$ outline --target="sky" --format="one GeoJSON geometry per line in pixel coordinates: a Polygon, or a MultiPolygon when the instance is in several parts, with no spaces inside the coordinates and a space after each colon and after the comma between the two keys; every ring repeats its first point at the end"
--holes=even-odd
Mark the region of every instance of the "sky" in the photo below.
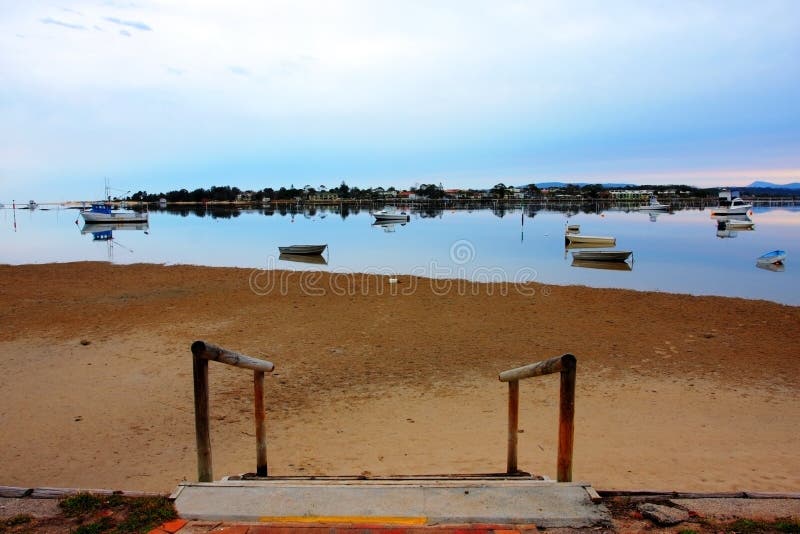
{"type": "Polygon", "coordinates": [[[229,185],[245,189],[339,185],[407,188],[427,182],[450,188],[488,188],[499,182],[514,185],[550,181],[579,182],[680,183],[698,186],[745,185],[757,179],[783,183],[800,181],[800,0],[529,0],[352,0],[225,0],[148,0],[116,1],[0,0],[0,202],[34,199],[41,201],[98,198],[108,177],[114,194],[229,185]]]}

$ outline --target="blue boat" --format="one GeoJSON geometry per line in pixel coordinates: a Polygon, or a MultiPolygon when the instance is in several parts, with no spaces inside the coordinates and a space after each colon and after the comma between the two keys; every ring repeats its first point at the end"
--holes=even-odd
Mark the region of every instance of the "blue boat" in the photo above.
{"type": "Polygon", "coordinates": [[[768,252],[757,258],[757,263],[762,265],[775,264],[782,264],[786,257],[786,252],[782,250],[773,250],[775,251],[768,252]]]}

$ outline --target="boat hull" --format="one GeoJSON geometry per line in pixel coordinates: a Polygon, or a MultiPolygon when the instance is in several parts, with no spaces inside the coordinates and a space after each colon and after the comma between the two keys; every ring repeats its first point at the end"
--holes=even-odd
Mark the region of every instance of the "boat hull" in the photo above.
{"type": "Polygon", "coordinates": [[[765,254],[757,258],[757,263],[761,265],[767,265],[782,264],[786,257],[785,251],[780,250],[776,250],[765,254]]]}
{"type": "Polygon", "coordinates": [[[142,223],[148,221],[148,214],[145,212],[141,213],[133,212],[122,212],[98,213],[90,211],[82,211],[81,215],[86,223],[106,223],[110,224],[129,223],[142,223]]]}
{"type": "Polygon", "coordinates": [[[324,251],[328,244],[324,245],[295,245],[283,247],[279,247],[279,251],[281,254],[296,255],[320,255],[324,251]]]}
{"type": "Polygon", "coordinates": [[[383,222],[406,222],[410,221],[410,216],[405,213],[376,212],[372,214],[376,221],[383,222]]]}
{"type": "Polygon", "coordinates": [[[572,253],[574,259],[581,261],[599,261],[622,262],[626,261],[631,255],[633,251],[577,251],[572,253]]]}

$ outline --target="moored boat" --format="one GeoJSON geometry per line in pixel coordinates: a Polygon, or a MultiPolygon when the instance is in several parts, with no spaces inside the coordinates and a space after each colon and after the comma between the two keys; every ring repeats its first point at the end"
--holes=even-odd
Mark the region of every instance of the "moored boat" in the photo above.
{"type": "Polygon", "coordinates": [[[573,258],[580,261],[602,261],[625,262],[631,255],[633,251],[614,250],[585,250],[572,252],[573,258]]]}
{"type": "Polygon", "coordinates": [[[782,264],[786,258],[786,252],[782,250],[773,250],[773,251],[766,253],[762,255],[757,258],[757,263],[761,265],[778,265],[782,264]]]}
{"type": "Polygon", "coordinates": [[[321,255],[327,246],[327,243],[322,245],[294,245],[282,247],[278,247],[281,254],[302,255],[321,255]]]}
{"type": "Polygon", "coordinates": [[[148,221],[148,212],[138,212],[126,210],[113,210],[110,203],[93,203],[90,209],[81,211],[80,213],[86,223],[142,223],[148,221]]]}
{"type": "Polygon", "coordinates": [[[382,211],[378,211],[371,214],[375,217],[376,221],[401,221],[406,222],[410,221],[410,216],[404,212],[390,212],[383,210],[382,211]]]}
{"type": "Polygon", "coordinates": [[[711,212],[712,216],[717,215],[739,215],[746,214],[753,206],[747,203],[738,196],[738,193],[724,190],[719,193],[719,207],[713,208],[711,212]]]}

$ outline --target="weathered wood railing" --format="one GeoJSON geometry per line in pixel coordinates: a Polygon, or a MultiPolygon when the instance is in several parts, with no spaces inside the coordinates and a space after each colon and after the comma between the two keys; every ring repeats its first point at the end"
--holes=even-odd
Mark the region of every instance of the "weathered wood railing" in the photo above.
{"type": "Polygon", "coordinates": [[[572,482],[572,459],[574,435],[574,412],[576,369],[576,357],[570,354],[564,355],[536,363],[502,372],[499,376],[500,381],[507,382],[509,386],[508,419],[508,439],[507,474],[514,474],[518,472],[517,463],[518,418],[519,404],[519,380],[555,373],[561,373],[560,388],[559,432],[557,467],[557,482],[572,482]]]}
{"type": "Polygon", "coordinates": [[[274,370],[274,363],[243,355],[202,341],[195,341],[191,346],[193,361],[195,416],[198,462],[198,478],[200,482],[213,482],[209,416],[208,361],[211,360],[254,371],[254,397],[257,467],[257,476],[264,476],[268,475],[264,399],[264,373],[274,370]]]}

